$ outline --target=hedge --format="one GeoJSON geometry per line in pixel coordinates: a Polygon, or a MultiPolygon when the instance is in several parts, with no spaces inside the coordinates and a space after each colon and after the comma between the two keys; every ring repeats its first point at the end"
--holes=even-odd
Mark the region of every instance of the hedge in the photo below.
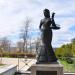
{"type": "Polygon", "coordinates": [[[25,57],[25,56],[29,58],[33,58],[36,57],[36,54],[30,53],[10,53],[6,52],[1,54],[0,52],[0,58],[2,54],[2,57],[10,57],[17,58],[17,57],[21,58],[25,57]]]}

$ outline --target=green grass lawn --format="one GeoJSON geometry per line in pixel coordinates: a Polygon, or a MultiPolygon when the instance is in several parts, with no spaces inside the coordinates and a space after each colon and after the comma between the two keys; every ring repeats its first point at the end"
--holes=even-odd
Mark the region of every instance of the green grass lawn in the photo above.
{"type": "Polygon", "coordinates": [[[75,59],[73,64],[69,64],[65,61],[63,60],[59,60],[61,64],[62,64],[64,68],[64,72],[75,72],[75,59]]]}

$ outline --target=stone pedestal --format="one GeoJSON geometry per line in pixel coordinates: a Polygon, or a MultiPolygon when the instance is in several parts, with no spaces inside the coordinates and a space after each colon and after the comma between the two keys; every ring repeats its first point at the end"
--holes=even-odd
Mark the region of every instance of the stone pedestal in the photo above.
{"type": "Polygon", "coordinates": [[[31,75],[63,75],[63,66],[58,64],[34,64],[31,68],[31,75]]]}

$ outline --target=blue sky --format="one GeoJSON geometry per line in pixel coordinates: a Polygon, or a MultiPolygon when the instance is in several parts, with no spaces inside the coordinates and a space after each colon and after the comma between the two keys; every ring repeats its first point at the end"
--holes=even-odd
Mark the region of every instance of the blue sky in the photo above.
{"type": "Polygon", "coordinates": [[[3,37],[8,36],[11,40],[15,42],[19,40],[19,34],[20,30],[23,25],[26,18],[27,17],[29,17],[31,20],[31,30],[36,30],[36,32],[33,32],[31,35],[34,41],[35,38],[36,40],[37,35],[38,37],[37,33],[40,34],[39,30],[38,32],[38,27],[41,19],[45,16],[43,16],[43,11],[46,7],[47,8],[52,12],[50,13],[54,12],[56,13],[55,18],[56,23],[60,25],[61,29],[57,31],[55,31],[57,30],[53,31],[53,39],[52,43],[54,47],[57,47],[62,45],[63,44],[70,43],[71,39],[75,37],[75,0],[0,0],[0,37],[3,37]]]}

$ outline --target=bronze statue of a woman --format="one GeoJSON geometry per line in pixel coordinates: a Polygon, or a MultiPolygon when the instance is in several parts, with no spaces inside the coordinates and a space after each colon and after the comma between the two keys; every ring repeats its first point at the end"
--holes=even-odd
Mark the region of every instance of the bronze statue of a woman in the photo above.
{"type": "Polygon", "coordinates": [[[57,59],[54,52],[51,44],[52,40],[52,29],[60,29],[60,27],[57,27],[55,23],[54,18],[55,13],[52,13],[52,17],[50,19],[50,11],[47,9],[46,9],[43,11],[44,15],[44,19],[41,20],[40,25],[39,27],[42,32],[42,41],[43,45],[41,49],[37,60],[37,64],[44,63],[48,63],[57,62],[57,59]]]}

